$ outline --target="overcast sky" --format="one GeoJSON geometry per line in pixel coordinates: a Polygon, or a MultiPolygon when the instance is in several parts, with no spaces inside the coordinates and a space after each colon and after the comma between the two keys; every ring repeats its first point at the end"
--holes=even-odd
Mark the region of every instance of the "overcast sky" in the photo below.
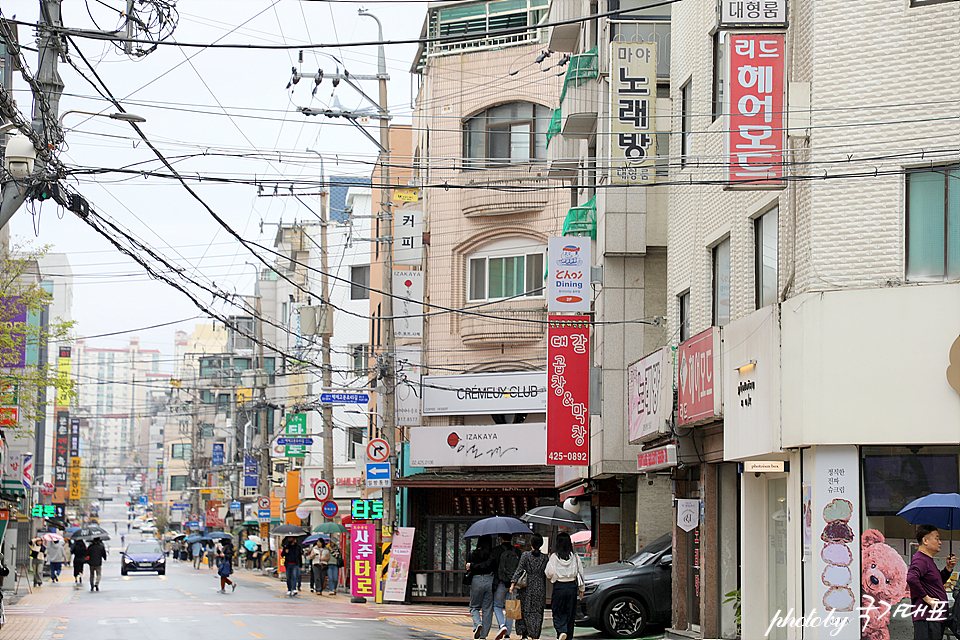
{"type": "MultiPolygon", "coordinates": [[[[326,79],[311,98],[312,79],[286,90],[293,66],[305,72],[336,72],[339,59],[351,74],[376,74],[376,46],[305,51],[300,65],[296,48],[288,51],[163,47],[144,57],[132,59],[110,43],[74,37],[79,52],[70,47],[70,57],[83,73],[62,62],[58,66],[65,85],[60,107],[67,139],[59,158],[69,167],[163,170],[161,164],[128,124],[66,111],[116,112],[88,80],[97,81],[79,53],[86,57],[111,93],[131,112],[147,118],[140,128],[184,176],[204,175],[263,181],[267,185],[276,178],[316,180],[320,170],[319,158],[305,149],[321,151],[327,174],[368,176],[376,148],[344,121],[298,114],[297,106],[331,106],[332,83],[326,79]]],[[[175,325],[91,340],[98,347],[123,347],[131,336],[141,336],[143,346],[172,355],[173,332],[207,320],[183,294],[146,276],[142,268],[74,215],[50,203],[23,206],[10,223],[13,239],[51,245],[53,251],[67,253],[74,271],[74,313],[77,336],[92,336],[183,320],[175,325]]],[[[106,173],[73,177],[68,183],[85,196],[97,211],[186,270],[192,276],[226,291],[253,294],[254,258],[181,186],[170,179],[106,173]]],[[[288,44],[365,42],[377,40],[377,23],[356,13],[364,6],[382,20],[385,40],[419,37],[426,3],[370,3],[281,0],[179,0],[179,20],[171,40],[186,43],[288,44]]],[[[245,238],[271,247],[277,223],[316,218],[293,197],[259,197],[257,187],[245,184],[229,185],[189,182],[196,192],[228,225],[245,238]]],[[[412,44],[386,48],[390,103],[395,123],[410,122],[412,44]]],[[[65,27],[112,30],[120,24],[118,12],[126,0],[72,0],[63,4],[65,27]]],[[[36,23],[40,0],[3,0],[2,17],[36,23]]],[[[32,101],[26,82],[17,74],[13,83],[20,112],[29,118],[32,101]]],[[[343,82],[334,92],[344,109],[362,108],[366,103],[343,82]]],[[[35,32],[21,24],[18,37],[22,46],[35,48],[35,32]]],[[[31,72],[37,69],[37,53],[24,50],[31,72]]],[[[377,96],[376,81],[361,83],[368,95],[377,96]]],[[[302,200],[316,211],[315,196],[302,200]]],[[[234,312],[217,302],[218,312],[234,312]]],[[[369,129],[377,137],[375,119],[369,129]]]]}

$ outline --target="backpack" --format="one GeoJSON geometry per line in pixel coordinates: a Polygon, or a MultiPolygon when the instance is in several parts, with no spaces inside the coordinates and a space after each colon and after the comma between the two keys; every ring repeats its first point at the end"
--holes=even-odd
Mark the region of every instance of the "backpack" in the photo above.
{"type": "Polygon", "coordinates": [[[338,546],[334,548],[334,549],[330,551],[331,558],[337,567],[343,567],[344,565],[342,554],[338,546]]]}
{"type": "Polygon", "coordinates": [[[518,551],[512,546],[508,549],[504,549],[503,553],[499,557],[497,569],[497,577],[498,581],[504,584],[511,584],[515,573],[519,565],[520,557],[518,551]]]}

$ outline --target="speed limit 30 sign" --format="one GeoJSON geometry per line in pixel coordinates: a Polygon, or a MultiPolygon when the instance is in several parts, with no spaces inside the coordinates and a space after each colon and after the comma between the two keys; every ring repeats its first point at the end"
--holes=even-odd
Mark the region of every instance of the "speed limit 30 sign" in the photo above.
{"type": "Polygon", "coordinates": [[[314,496],[321,503],[326,501],[330,495],[330,485],[328,481],[321,479],[314,485],[314,496]]]}

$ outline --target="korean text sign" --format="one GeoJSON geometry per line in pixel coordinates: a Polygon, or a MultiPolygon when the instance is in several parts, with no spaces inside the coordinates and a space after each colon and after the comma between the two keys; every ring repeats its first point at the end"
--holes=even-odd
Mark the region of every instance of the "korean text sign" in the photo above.
{"type": "Polygon", "coordinates": [[[679,424],[687,424],[712,418],[721,414],[721,390],[719,378],[720,355],[718,350],[719,342],[719,327],[712,327],[680,344],[678,354],[678,402],[679,424]]]}
{"type": "Polygon", "coordinates": [[[785,132],[784,77],[785,39],[782,34],[734,34],[729,36],[729,119],[727,147],[728,155],[728,178],[731,184],[747,184],[765,186],[782,184],[784,177],[783,164],[785,132]]]}
{"type": "Polygon", "coordinates": [[[371,522],[354,522],[351,527],[350,535],[351,543],[351,597],[374,597],[376,590],[375,582],[376,576],[376,552],[375,547],[376,537],[375,524],[371,522]]]}
{"type": "Polygon", "coordinates": [[[548,340],[547,459],[547,465],[588,465],[589,451],[589,394],[590,360],[589,340],[590,318],[586,316],[549,316],[548,340]]]}
{"type": "Polygon", "coordinates": [[[631,42],[612,42],[610,67],[611,115],[611,184],[653,183],[655,175],[656,143],[655,128],[657,45],[653,43],[631,42]]]}

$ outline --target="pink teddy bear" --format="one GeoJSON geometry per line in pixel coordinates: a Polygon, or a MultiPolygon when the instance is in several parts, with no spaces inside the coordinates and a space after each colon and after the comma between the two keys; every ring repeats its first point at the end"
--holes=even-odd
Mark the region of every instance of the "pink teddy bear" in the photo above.
{"type": "Polygon", "coordinates": [[[886,544],[884,536],[877,530],[870,529],[863,532],[861,539],[862,598],[861,603],[862,640],[890,640],[889,626],[891,612],[902,599],[909,595],[906,579],[907,566],[901,556],[893,548],[886,544]]]}

